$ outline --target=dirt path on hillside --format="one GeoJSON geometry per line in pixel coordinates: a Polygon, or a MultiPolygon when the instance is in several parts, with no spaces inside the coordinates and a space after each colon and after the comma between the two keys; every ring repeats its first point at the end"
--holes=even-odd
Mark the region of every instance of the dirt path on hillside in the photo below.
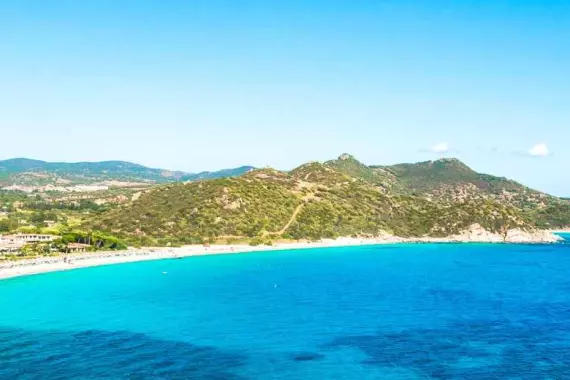
{"type": "Polygon", "coordinates": [[[264,236],[271,236],[282,235],[291,225],[295,220],[298,215],[302,210],[305,205],[305,203],[301,203],[303,204],[298,205],[294,211],[291,217],[284,227],[279,231],[275,232],[266,232],[265,231],[264,236]]]}

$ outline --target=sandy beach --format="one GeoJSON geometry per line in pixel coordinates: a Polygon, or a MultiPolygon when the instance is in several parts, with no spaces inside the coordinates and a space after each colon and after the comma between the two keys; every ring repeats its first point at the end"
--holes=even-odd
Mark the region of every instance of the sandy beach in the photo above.
{"type": "Polygon", "coordinates": [[[153,260],[181,258],[195,256],[229,254],[252,252],[333,247],[361,245],[386,244],[391,242],[382,239],[372,239],[341,238],[334,240],[324,240],[317,242],[303,242],[277,243],[271,246],[229,245],[213,245],[208,247],[201,245],[193,245],[176,248],[149,248],[131,249],[124,251],[118,251],[72,254],[64,256],[44,257],[0,263],[0,280],[22,276],[90,267],[153,260]]]}
{"type": "Polygon", "coordinates": [[[181,258],[194,256],[228,254],[252,252],[318,248],[352,246],[409,243],[554,243],[562,239],[549,231],[524,232],[517,230],[513,230],[507,239],[496,234],[489,233],[477,225],[474,225],[461,234],[444,238],[402,238],[386,234],[375,238],[358,238],[346,237],[335,239],[323,239],[317,242],[302,241],[298,242],[275,243],[271,246],[229,245],[215,245],[209,246],[193,245],[176,248],[149,248],[131,249],[124,251],[98,252],[74,254],[65,256],[43,257],[14,261],[0,262],[0,280],[22,276],[97,266],[153,260],[181,258]]]}

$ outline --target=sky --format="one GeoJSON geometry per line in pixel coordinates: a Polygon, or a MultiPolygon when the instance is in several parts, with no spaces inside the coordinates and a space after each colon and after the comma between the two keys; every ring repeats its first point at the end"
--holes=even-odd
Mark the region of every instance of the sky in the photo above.
{"type": "Polygon", "coordinates": [[[366,164],[388,164],[457,157],[476,170],[510,178],[555,195],[570,196],[570,148],[570,0],[433,0],[317,1],[121,0],[51,1],[5,0],[0,3],[0,159],[24,157],[53,161],[126,160],[154,167],[193,172],[249,165],[289,169],[308,161],[332,159],[347,151],[366,164]]]}

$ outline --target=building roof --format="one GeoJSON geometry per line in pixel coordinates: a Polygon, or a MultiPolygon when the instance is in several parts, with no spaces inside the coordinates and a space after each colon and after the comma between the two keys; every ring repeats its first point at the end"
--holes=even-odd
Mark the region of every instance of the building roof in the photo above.
{"type": "Polygon", "coordinates": [[[17,241],[0,240],[0,251],[18,249],[24,246],[24,242],[18,241],[17,241]]]}
{"type": "Polygon", "coordinates": [[[87,244],[77,243],[70,243],[66,246],[69,248],[87,248],[91,247],[91,246],[87,244]]]}

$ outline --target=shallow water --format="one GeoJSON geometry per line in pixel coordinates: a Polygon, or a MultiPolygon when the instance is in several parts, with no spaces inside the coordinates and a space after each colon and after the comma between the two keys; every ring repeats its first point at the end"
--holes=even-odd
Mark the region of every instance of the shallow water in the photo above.
{"type": "Polygon", "coordinates": [[[563,379],[570,373],[570,244],[548,245],[476,245],[430,244],[351,247],[201,257],[117,265],[19,278],[0,282],[0,378],[45,379],[267,379],[563,379]]]}

